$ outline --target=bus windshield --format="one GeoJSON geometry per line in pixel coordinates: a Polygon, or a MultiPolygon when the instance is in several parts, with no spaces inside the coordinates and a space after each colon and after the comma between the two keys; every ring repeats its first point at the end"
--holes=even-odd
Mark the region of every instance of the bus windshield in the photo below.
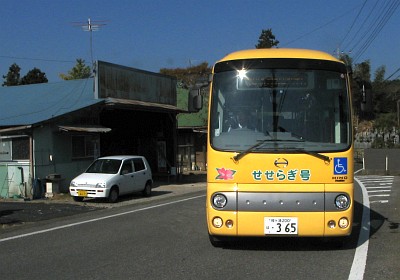
{"type": "Polygon", "coordinates": [[[342,151],[348,149],[351,144],[351,123],[349,97],[345,66],[338,62],[307,59],[251,59],[223,62],[215,66],[214,73],[210,113],[210,143],[214,149],[222,151],[275,153],[280,151],[297,153],[301,152],[327,152],[342,151]]]}

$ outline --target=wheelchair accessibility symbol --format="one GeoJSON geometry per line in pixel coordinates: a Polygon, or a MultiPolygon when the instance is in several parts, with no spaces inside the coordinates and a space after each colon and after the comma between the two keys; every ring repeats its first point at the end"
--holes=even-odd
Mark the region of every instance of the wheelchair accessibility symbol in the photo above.
{"type": "Polygon", "coordinates": [[[347,174],[347,158],[334,158],[334,175],[343,175],[347,174]]]}

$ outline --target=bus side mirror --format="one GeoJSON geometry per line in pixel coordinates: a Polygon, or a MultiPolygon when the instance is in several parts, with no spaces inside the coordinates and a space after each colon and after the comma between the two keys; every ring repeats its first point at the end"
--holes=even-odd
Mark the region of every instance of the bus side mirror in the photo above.
{"type": "Polygon", "coordinates": [[[197,112],[202,109],[203,104],[203,100],[201,95],[200,93],[200,89],[193,89],[189,91],[188,104],[188,111],[191,112],[197,112]]]}

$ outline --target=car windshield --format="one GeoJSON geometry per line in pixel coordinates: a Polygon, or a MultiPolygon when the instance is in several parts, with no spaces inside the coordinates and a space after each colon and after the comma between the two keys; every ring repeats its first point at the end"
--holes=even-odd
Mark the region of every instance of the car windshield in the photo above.
{"type": "Polygon", "coordinates": [[[117,174],[119,171],[122,161],[123,160],[111,159],[98,159],[91,164],[87,170],[86,173],[98,173],[113,174],[117,174]]]}
{"type": "Polygon", "coordinates": [[[211,145],[218,150],[245,152],[271,152],[294,151],[317,152],[345,150],[349,147],[351,138],[349,95],[347,89],[346,73],[340,63],[328,62],[319,64],[314,61],[299,59],[302,70],[298,69],[290,63],[286,65],[284,61],[278,61],[273,68],[266,64],[265,60],[238,61],[227,66],[228,62],[221,66],[215,65],[210,114],[210,135],[211,145]],[[245,68],[248,63],[251,67],[245,68]]]}

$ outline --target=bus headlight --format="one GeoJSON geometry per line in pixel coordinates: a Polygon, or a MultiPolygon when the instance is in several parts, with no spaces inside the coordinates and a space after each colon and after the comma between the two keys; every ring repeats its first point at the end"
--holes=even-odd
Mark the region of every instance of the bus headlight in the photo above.
{"type": "Polygon", "coordinates": [[[213,218],[212,222],[214,227],[219,228],[221,228],[223,224],[223,220],[219,217],[214,217],[216,218],[213,218]]]}
{"type": "Polygon", "coordinates": [[[335,204],[337,208],[343,210],[347,209],[350,205],[350,200],[347,195],[341,194],[335,198],[335,204]]]}
{"type": "Polygon", "coordinates": [[[347,218],[346,217],[342,217],[339,221],[338,223],[339,227],[343,229],[348,227],[349,226],[349,222],[347,218]]]}
{"type": "Polygon", "coordinates": [[[225,207],[227,203],[227,199],[225,195],[218,193],[212,197],[212,203],[215,208],[221,209],[225,207]]]}

